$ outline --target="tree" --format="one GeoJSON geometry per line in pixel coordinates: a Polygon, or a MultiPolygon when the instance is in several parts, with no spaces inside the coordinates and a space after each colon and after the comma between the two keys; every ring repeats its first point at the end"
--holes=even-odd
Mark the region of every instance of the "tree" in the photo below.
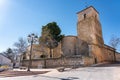
{"type": "Polygon", "coordinates": [[[115,48],[116,49],[117,49],[120,43],[120,38],[116,37],[117,36],[112,36],[109,43],[111,47],[115,48]]]}
{"type": "MultiPolygon", "coordinates": [[[[118,47],[120,43],[120,38],[116,37],[117,36],[112,36],[109,43],[111,47],[112,47],[116,50],[118,47]]],[[[114,54],[114,61],[116,61],[115,51],[114,54]]]]}
{"type": "Polygon", "coordinates": [[[3,53],[3,55],[10,59],[13,63],[14,62],[15,54],[14,54],[12,49],[10,48],[9,47],[6,51],[6,52],[3,53]]]}
{"type": "Polygon", "coordinates": [[[46,24],[48,25],[42,26],[42,33],[40,34],[42,34],[40,38],[39,37],[40,44],[41,44],[49,48],[50,50],[50,59],[52,56],[52,51],[51,50],[58,46],[59,42],[61,41],[64,36],[65,35],[61,35],[61,30],[57,24],[56,22],[52,22],[50,23],[46,24]]]}
{"type": "Polygon", "coordinates": [[[22,54],[22,53],[26,52],[27,47],[27,43],[26,40],[22,39],[24,38],[19,38],[18,42],[16,42],[15,41],[14,46],[17,48],[15,49],[18,54],[22,54]]]}

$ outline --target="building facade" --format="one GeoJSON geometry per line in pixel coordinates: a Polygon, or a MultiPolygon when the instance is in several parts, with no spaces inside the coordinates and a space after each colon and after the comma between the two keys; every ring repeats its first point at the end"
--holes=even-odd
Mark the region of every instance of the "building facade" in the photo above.
{"type": "Polygon", "coordinates": [[[5,55],[0,54],[0,65],[9,65],[10,66],[12,62],[11,61],[11,60],[4,56],[5,55]]]}

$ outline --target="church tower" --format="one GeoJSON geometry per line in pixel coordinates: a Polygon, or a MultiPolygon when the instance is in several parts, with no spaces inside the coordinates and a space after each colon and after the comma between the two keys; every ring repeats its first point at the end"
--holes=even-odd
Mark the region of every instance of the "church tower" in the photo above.
{"type": "Polygon", "coordinates": [[[78,17],[77,28],[78,38],[80,38],[80,39],[85,41],[90,44],[103,45],[104,44],[102,34],[101,25],[99,21],[99,14],[95,8],[91,6],[77,13],[78,17]]]}
{"type": "Polygon", "coordinates": [[[78,53],[80,53],[79,49],[80,49],[79,45],[81,39],[82,40],[88,43],[89,47],[89,55],[90,53],[93,57],[95,61],[95,63],[100,62],[104,60],[103,52],[102,52],[103,50],[102,49],[104,45],[103,37],[102,36],[102,32],[101,25],[99,19],[99,15],[98,11],[93,7],[91,6],[77,13],[78,17],[77,28],[78,44],[78,53]]]}

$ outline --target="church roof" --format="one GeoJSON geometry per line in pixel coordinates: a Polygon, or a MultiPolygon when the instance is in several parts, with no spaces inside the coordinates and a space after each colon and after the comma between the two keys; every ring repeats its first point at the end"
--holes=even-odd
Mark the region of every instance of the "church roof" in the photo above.
{"type": "Polygon", "coordinates": [[[78,14],[90,8],[93,8],[99,15],[99,12],[92,6],[90,6],[76,13],[78,14]]]}
{"type": "Polygon", "coordinates": [[[107,48],[111,49],[115,50],[116,49],[108,45],[104,44],[104,47],[109,47],[107,48]]]}

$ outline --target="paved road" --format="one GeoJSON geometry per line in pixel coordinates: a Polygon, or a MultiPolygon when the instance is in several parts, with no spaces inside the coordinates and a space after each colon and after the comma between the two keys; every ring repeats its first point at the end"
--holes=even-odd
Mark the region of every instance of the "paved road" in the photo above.
{"type": "Polygon", "coordinates": [[[4,72],[0,72],[0,77],[11,77],[24,76],[34,75],[43,74],[47,73],[49,71],[29,71],[31,72],[25,71],[2,71],[4,72]]]}
{"type": "Polygon", "coordinates": [[[0,80],[120,80],[120,64],[106,64],[108,65],[103,65],[99,67],[98,66],[96,67],[89,67],[74,69],[67,69],[67,70],[63,72],[59,72],[55,69],[51,70],[52,71],[44,74],[43,74],[28,76],[11,77],[1,77],[0,80]]]}

